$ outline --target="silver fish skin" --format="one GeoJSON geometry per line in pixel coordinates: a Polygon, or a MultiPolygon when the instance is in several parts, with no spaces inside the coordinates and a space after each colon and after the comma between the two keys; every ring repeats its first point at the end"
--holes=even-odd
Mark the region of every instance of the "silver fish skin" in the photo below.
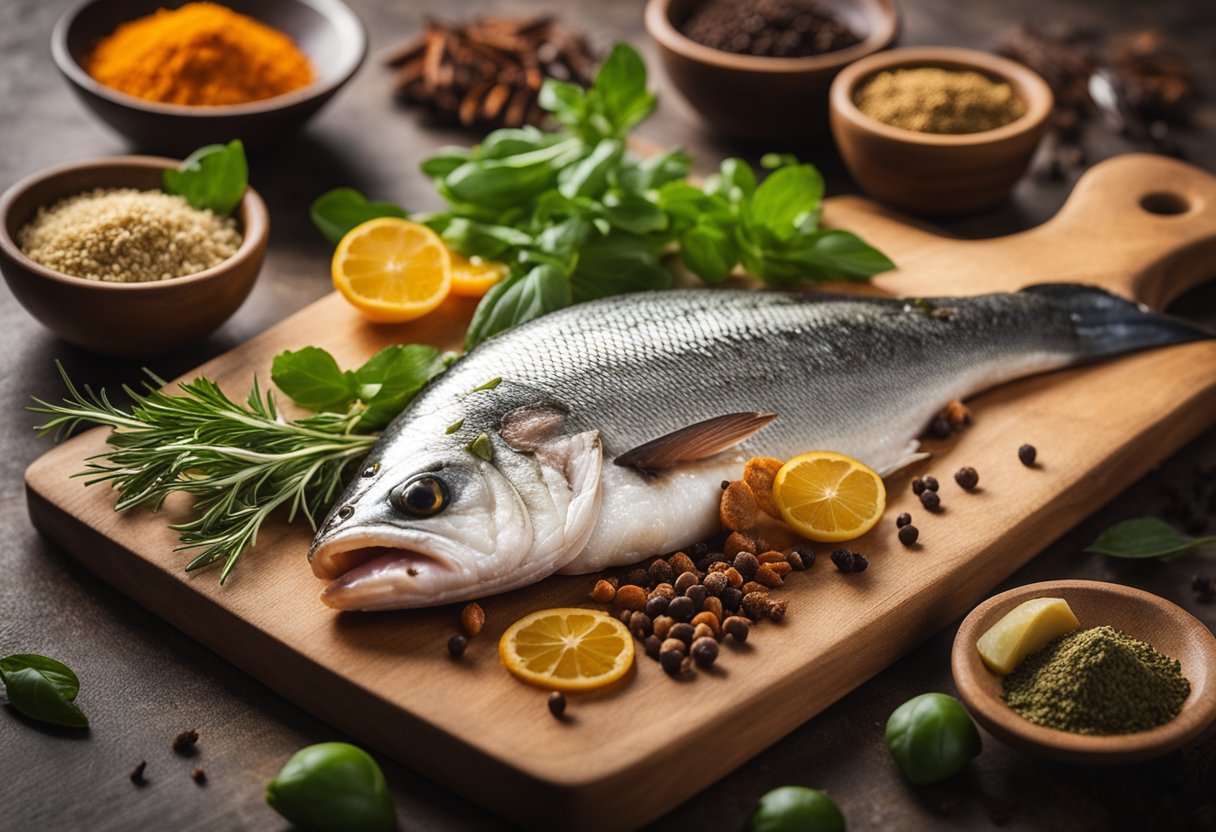
{"type": "Polygon", "coordinates": [[[526,586],[556,572],[582,573],[634,562],[706,539],[718,530],[719,482],[739,477],[744,459],[759,455],[786,459],[817,448],[848,454],[885,475],[919,458],[917,436],[944,405],[1013,379],[1114,354],[1211,337],[1189,325],[1093,288],[1060,284],[984,296],[919,300],[860,299],[768,291],[690,290],[632,294],[586,303],[544,317],[481,344],[426,387],[385,431],[357,476],[322,524],[308,555],[315,575],[328,581],[321,600],[336,609],[365,610],[419,607],[475,599],[526,586]],[[649,441],[714,417],[750,411],[777,414],[774,420],[727,450],[650,473],[612,463],[618,456],[649,441]]]}

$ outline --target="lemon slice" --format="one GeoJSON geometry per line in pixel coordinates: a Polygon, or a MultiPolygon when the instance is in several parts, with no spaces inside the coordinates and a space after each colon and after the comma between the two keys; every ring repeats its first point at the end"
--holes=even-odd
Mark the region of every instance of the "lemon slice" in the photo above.
{"type": "Polygon", "coordinates": [[[1010,674],[1024,658],[1040,650],[1056,638],[1081,626],[1065,599],[1048,597],[1028,600],[1019,605],[1004,616],[978,639],[977,648],[984,663],[994,674],[1005,675],[1010,674]]]}
{"type": "Polygon", "coordinates": [[[597,689],[615,682],[627,673],[634,660],[633,638],[622,622],[600,611],[575,608],[558,608],[535,612],[517,621],[506,630],[499,643],[500,657],[509,671],[524,681],[550,689],[569,691],[597,689]]]}
{"type": "Polygon", "coordinates": [[[834,542],[850,540],[860,536],[873,527],[881,517],[886,505],[885,487],[879,475],[860,462],[845,455],[824,451],[816,451],[795,457],[778,470],[773,486],[773,498],[783,520],[798,533],[813,541],[834,542]]]}
{"type": "Polygon", "coordinates": [[[474,257],[470,259],[452,251],[451,256],[452,277],[451,294],[455,296],[479,298],[483,296],[497,283],[507,275],[509,269],[506,264],[474,257]]]}
{"type": "Polygon", "coordinates": [[[413,320],[435,309],[449,294],[452,281],[451,255],[441,239],[429,227],[400,218],[384,217],[371,220],[353,228],[340,241],[333,256],[331,270],[334,287],[366,317],[376,322],[397,323],[413,320]]]}

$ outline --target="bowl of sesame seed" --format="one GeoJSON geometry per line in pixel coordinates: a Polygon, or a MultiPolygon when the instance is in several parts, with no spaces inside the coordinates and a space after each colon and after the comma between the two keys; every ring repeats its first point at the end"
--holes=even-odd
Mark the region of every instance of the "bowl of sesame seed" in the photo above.
{"type": "Polygon", "coordinates": [[[73,163],[45,170],[13,185],[0,198],[0,270],[14,296],[29,313],[64,340],[91,352],[118,357],[143,357],[171,352],[195,342],[219,327],[246,299],[260,270],[268,238],[268,215],[261,197],[249,187],[231,217],[221,217],[160,190],[162,171],[178,166],[178,161],[160,157],[124,156],[73,163]]]}

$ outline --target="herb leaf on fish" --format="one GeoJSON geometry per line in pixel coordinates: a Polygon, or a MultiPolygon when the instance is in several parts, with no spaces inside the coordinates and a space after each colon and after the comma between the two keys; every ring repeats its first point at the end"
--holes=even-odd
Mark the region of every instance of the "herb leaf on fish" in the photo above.
{"type": "Polygon", "coordinates": [[[1128,559],[1155,558],[1170,560],[1195,549],[1216,543],[1216,535],[1196,538],[1183,533],[1157,518],[1143,517],[1124,521],[1106,530],[1084,551],[1128,559]]]}

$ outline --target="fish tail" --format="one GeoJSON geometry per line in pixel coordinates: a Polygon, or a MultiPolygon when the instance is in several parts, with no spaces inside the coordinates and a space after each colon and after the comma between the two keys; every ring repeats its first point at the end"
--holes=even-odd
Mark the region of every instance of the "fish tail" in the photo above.
{"type": "Polygon", "coordinates": [[[1040,297],[1054,308],[1067,313],[1072,320],[1080,351],[1080,361],[1086,361],[1133,351],[1216,338],[1214,334],[1181,318],[1157,312],[1097,287],[1064,283],[1035,285],[1024,288],[1022,292],[1040,297]]]}

